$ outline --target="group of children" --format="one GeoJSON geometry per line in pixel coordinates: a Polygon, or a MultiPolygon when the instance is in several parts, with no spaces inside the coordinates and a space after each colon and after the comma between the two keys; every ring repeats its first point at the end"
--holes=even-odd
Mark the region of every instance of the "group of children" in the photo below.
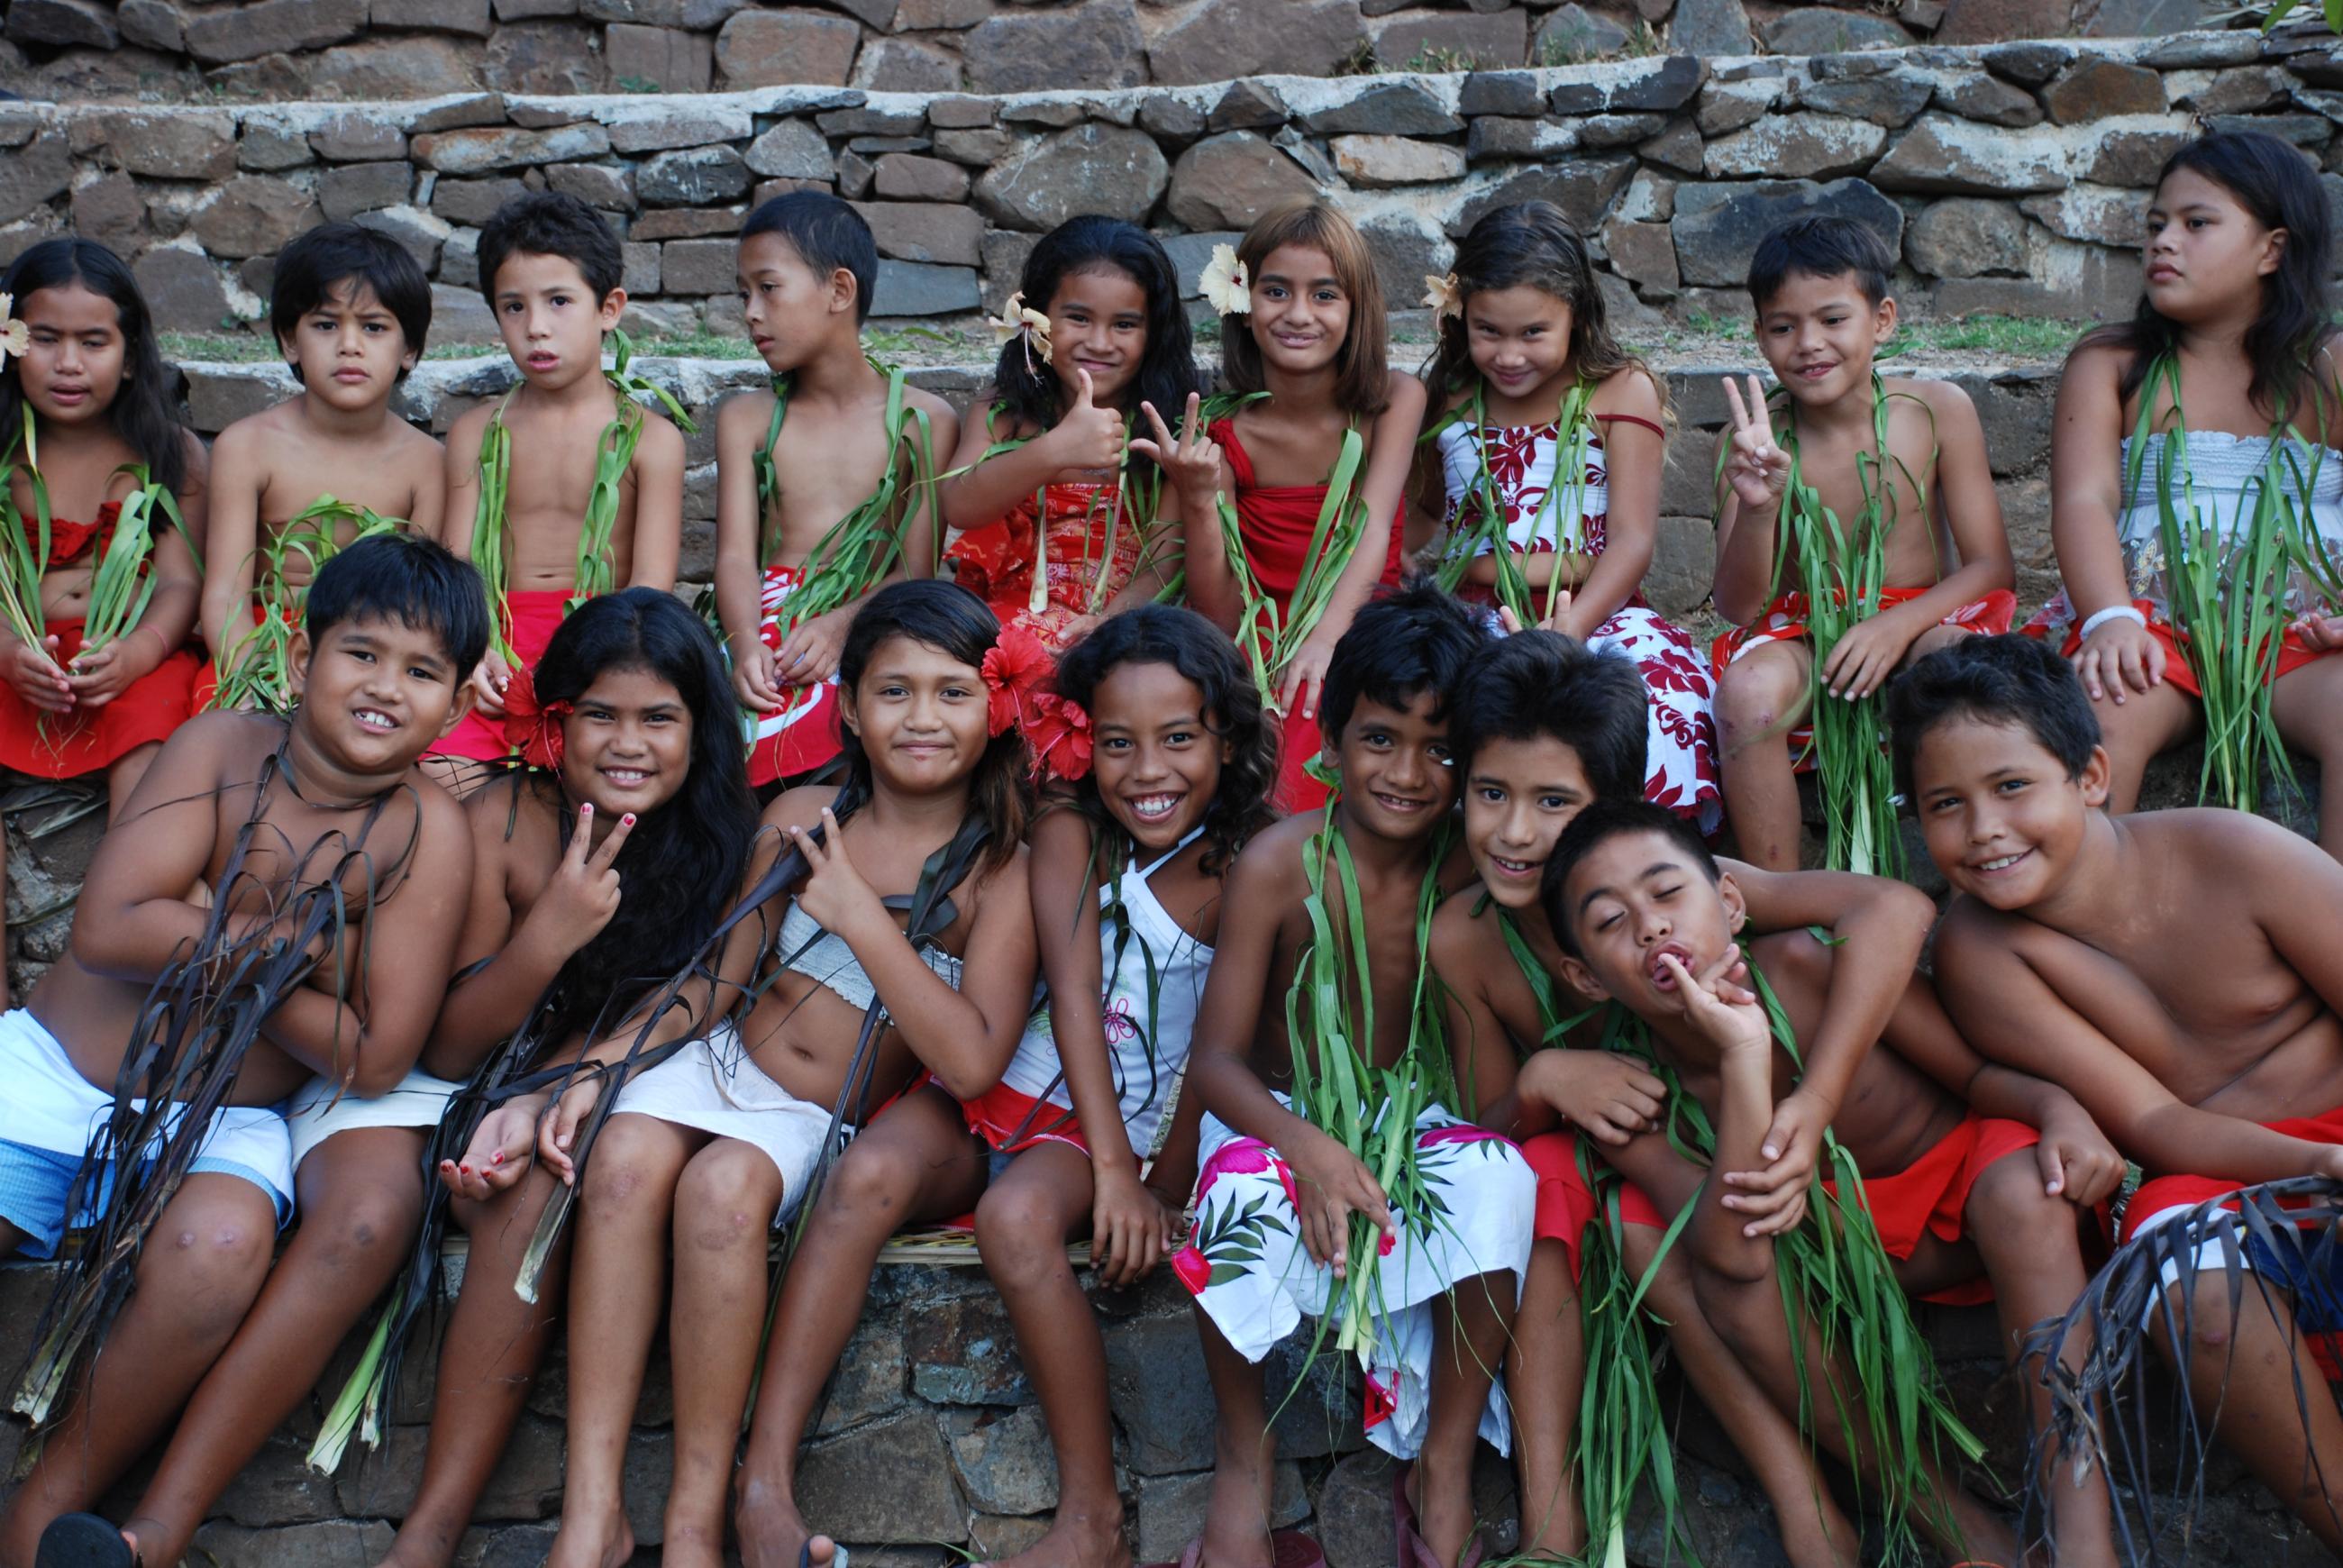
{"type": "Polygon", "coordinates": [[[177,1562],[214,1503],[378,1308],[372,1346],[312,1458],[370,1429],[432,1304],[445,1224],[472,1239],[442,1338],[427,1456],[387,1563],[449,1563],[557,1328],[568,1339],[562,1568],[627,1563],[626,1440],[662,1318],[675,1394],[662,1561],[829,1562],[795,1473],[886,1240],[907,1224],[965,1223],[1002,1296],[1058,1459],[1059,1503],[1031,1565],[1127,1563],[1101,1340],[1067,1243],[1116,1286],[1167,1263],[1191,1294],[1219,1414],[1210,1506],[1184,1568],[1311,1568],[1317,1543],[1275,1524],[1267,1352],[1296,1334],[1359,1363],[1367,1438],[1400,1459],[1392,1505],[1403,1568],[1470,1568],[1482,1551],[1469,1483],[1479,1440],[1517,1457],[1524,1555],[1619,1552],[1637,1479],[1668,1473],[1654,1329],[1758,1476],[1794,1562],[1854,1563],[1863,1539],[1821,1459],[1846,1465],[1891,1541],[2014,1565],[2037,1537],[2077,1563],[2119,1555],[2085,1296],[2128,1160],[2147,1169],[2120,1231],[2255,1271],[2153,1274],[2137,1322],[2226,1439],[2331,1551],[2343,1435],[2318,1336],[2343,1324],[2329,1203],[2343,1171],[2343,865],[2240,811],[2129,815],[2147,759],[2205,725],[2210,758],[2343,750],[2343,381],[2329,354],[2330,222],[2314,166],[2274,137],[2221,132],[2177,153],[2156,190],[2139,314],[2078,347],[2059,395],[2053,521],[2066,590],[2022,636],[1980,421],[1950,383],[1885,377],[1894,256],[1859,224],[1803,218],[1757,246],[1749,287],[1774,395],[1750,379],[1716,451],[1716,608],[1737,626],[1706,652],[1644,599],[1672,420],[1662,382],[1613,337],[1584,242],[1543,203],[1490,211],[1429,291],[1440,341],[1422,377],[1393,372],[1373,256],[1332,206],[1280,207],[1207,269],[1227,389],[1206,393],[1165,251],[1127,222],[1077,216],[1038,242],[1000,319],[995,381],[965,418],[861,351],[876,251],[850,206],[799,192],[751,213],[739,248],[743,318],[773,380],[718,410],[717,630],[679,599],[683,436],[628,363],[618,248],[602,217],[559,194],[517,197],[483,228],[479,276],[520,379],[432,441],[391,411],[428,328],[429,288],[398,246],[349,224],[313,229],[277,258],[271,323],[302,392],[202,446],[174,419],[152,324],[121,261],[88,240],[44,241],[0,276],[21,323],[0,380],[8,465],[0,764],[54,778],[106,770],[112,809],[63,954],[1,1026],[0,1252],[48,1258],[76,1231],[18,1398],[46,1431],[0,1523],[0,1568],[177,1562]],[[1995,1303],[2037,1430],[2019,1523],[1996,1510],[1911,1325],[1906,1299],[1995,1303]],[[1890,879],[1900,797],[1954,893],[1950,914],[1890,879]],[[1800,870],[1796,769],[1820,759],[1834,869],[1800,870]],[[158,1442],[163,1459],[126,1519],[84,1513],[158,1442]],[[2243,1186],[2295,1181],[2243,1244],[2221,1204],[2243,1186]]]}

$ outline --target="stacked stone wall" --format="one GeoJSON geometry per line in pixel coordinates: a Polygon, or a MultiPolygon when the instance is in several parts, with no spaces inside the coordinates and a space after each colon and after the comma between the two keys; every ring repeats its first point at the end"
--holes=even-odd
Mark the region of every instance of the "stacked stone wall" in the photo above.
{"type": "Polygon", "coordinates": [[[1076,81],[1093,86],[1199,84],[1251,74],[1336,75],[1449,66],[1515,67],[1664,50],[1697,55],[1802,54],[1925,42],[1975,43],[2046,35],[2155,35],[2188,27],[2229,9],[2218,0],[7,0],[0,14],[0,84],[27,97],[413,97],[479,87],[521,93],[676,93],[807,83],[908,92],[1012,92],[1076,81]]]}
{"type": "Polygon", "coordinates": [[[2343,169],[2343,53],[2331,34],[2227,32],[2112,42],[2036,42],[1715,59],[1678,54],[1558,68],[1338,78],[1252,77],[1220,84],[982,95],[894,94],[801,85],[717,95],[607,95],[471,92],[403,100],[132,106],[82,102],[0,104],[0,260],[68,228],[127,256],[166,330],[244,331],[263,316],[274,253],[320,219],[354,219],[394,235],[433,276],[437,342],[491,340],[476,268],[479,226],[507,197],[533,187],[571,192],[604,212],[623,243],[636,331],[739,335],[731,241],[753,203],[783,190],[817,186],[854,200],[872,225],[883,260],[873,302],[879,320],[966,317],[1005,297],[1034,238],[1071,213],[1100,210],[1148,225],[1167,240],[1190,286],[1208,251],[1282,196],[1323,192],[1353,215],[1372,241],[1395,305],[1412,306],[1472,221],[1493,206],[1534,196],[1555,201],[1589,238],[1628,341],[1691,314],[1744,315],[1737,286],[1755,237],[1787,214],[1829,209],[1875,223],[1898,249],[1907,313],[2089,316],[2128,307],[2146,190],[2163,157],[2200,126],[2265,127],[2343,169]]]}

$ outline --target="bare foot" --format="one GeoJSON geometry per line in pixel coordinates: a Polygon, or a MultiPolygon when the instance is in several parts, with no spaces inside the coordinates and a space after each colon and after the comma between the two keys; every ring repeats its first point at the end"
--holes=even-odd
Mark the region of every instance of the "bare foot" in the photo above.
{"type": "Polygon", "coordinates": [[[388,1554],[374,1568],[450,1568],[458,1541],[448,1536],[444,1529],[411,1514],[400,1525],[388,1554]]]}
{"type": "Polygon", "coordinates": [[[1266,1507],[1274,1482],[1273,1463],[1263,1444],[1252,1445],[1252,1453],[1232,1453],[1225,1446],[1219,1449],[1204,1526],[1202,1562],[1218,1568],[1270,1568],[1272,1553],[1266,1507]]]}
{"type": "Polygon", "coordinates": [[[1111,1500],[1108,1509],[1076,1512],[1061,1507],[1045,1535],[1024,1552],[992,1563],[992,1568],[1131,1568],[1132,1559],[1122,1531],[1122,1513],[1118,1500],[1111,1500]]]}
{"type": "Polygon", "coordinates": [[[566,1509],[547,1562],[547,1568],[624,1568],[633,1556],[635,1543],[622,1510],[615,1508],[586,1518],[566,1509]]]}
{"type": "Polygon", "coordinates": [[[1418,1516],[1418,1532],[1440,1564],[1453,1564],[1460,1559],[1477,1523],[1471,1493],[1469,1454],[1463,1469],[1453,1474],[1444,1474],[1437,1462],[1428,1456],[1419,1457],[1409,1482],[1418,1516]]]}
{"type": "Polygon", "coordinates": [[[761,1482],[744,1478],[739,1485],[734,1519],[743,1568],[798,1568],[800,1552],[808,1553],[814,1568],[827,1568],[835,1556],[835,1544],[826,1536],[814,1536],[791,1500],[761,1482]]]}
{"type": "Polygon", "coordinates": [[[703,1520],[686,1523],[669,1519],[663,1530],[660,1562],[663,1568],[723,1568],[723,1527],[720,1522],[711,1529],[703,1520]]]}

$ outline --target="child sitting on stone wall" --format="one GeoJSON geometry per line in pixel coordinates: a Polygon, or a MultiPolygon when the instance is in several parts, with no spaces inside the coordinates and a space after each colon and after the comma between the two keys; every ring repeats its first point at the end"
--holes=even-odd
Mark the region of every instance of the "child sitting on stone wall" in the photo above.
{"type": "Polygon", "coordinates": [[[322,561],[359,536],[399,524],[437,538],[446,492],[441,444],[392,412],[393,395],[421,356],[431,317],[430,284],[410,254],[388,236],[347,222],[313,228],[290,243],[274,263],[270,326],[302,392],[227,427],[215,441],[201,625],[212,664],[196,686],[199,705],[285,711],[291,699],[285,652],[300,617],[300,598],[322,561]]]}
{"type": "MultiPolygon", "coordinates": [[[[497,634],[473,683],[477,709],[434,750],[442,757],[486,761],[511,756],[538,718],[528,678],[568,608],[581,599],[631,585],[673,588],[680,548],[683,440],[673,424],[639,404],[636,393],[656,391],[628,375],[623,333],[614,370],[604,372],[601,353],[625,307],[620,247],[604,217],[576,196],[535,192],[506,203],[482,229],[478,249],[481,287],[522,380],[512,390],[459,417],[447,439],[447,505],[452,545],[478,566],[488,586],[497,634]]],[[[485,770],[452,765],[442,775],[467,788],[487,776],[485,770]]]]}
{"type": "Polygon", "coordinates": [[[760,788],[810,773],[839,756],[836,665],[852,615],[872,590],[900,578],[931,576],[936,559],[932,488],[938,448],[949,454],[957,441],[958,417],[940,397],[906,387],[903,375],[867,357],[858,331],[870,311],[878,256],[867,222],[848,204],[823,191],[789,193],[757,206],[741,231],[739,274],[747,331],[772,376],[770,389],[731,397],[717,417],[719,491],[716,593],[739,701],[752,717],[749,779],[760,788]]]}

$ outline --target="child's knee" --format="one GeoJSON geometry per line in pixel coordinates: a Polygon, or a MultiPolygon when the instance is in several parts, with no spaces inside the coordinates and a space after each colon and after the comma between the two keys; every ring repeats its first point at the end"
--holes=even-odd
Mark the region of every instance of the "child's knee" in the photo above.
{"type": "Polygon", "coordinates": [[[190,1321],[213,1312],[223,1312],[238,1320],[258,1293],[273,1258],[275,1232],[272,1215],[263,1199],[252,1204],[206,1204],[166,1214],[165,1223],[146,1250],[140,1271],[142,1287],[158,1292],[158,1298],[179,1303],[190,1321]]]}
{"type": "Polygon", "coordinates": [[[1063,1247],[1066,1238],[1062,1215],[1048,1193],[1036,1183],[1003,1181],[988,1188],[975,1209],[975,1234],[979,1248],[987,1261],[1032,1258],[1063,1247]]]}
{"type": "Polygon", "coordinates": [[[781,1199],[779,1175],[769,1159],[759,1150],[727,1139],[703,1151],[687,1164],[677,1183],[674,1200],[677,1242],[708,1251],[726,1251],[750,1241],[761,1248],[781,1199]]]}
{"type": "Polygon", "coordinates": [[[1785,1348],[1787,1326],[1778,1283],[1770,1277],[1754,1280],[1733,1277],[1703,1265],[1691,1270],[1693,1295],[1702,1314],[1726,1346],[1746,1360],[1771,1348],[1785,1348]]]}
{"type": "Polygon", "coordinates": [[[2064,1198],[2047,1191],[2034,1149],[2029,1147],[1993,1161],[1974,1181],[1964,1211],[1965,1226],[1982,1250],[1997,1254],[2022,1254],[2037,1259],[2080,1255],[2075,1209],[2064,1198]]]}
{"type": "Polygon", "coordinates": [[[822,1184],[820,1206],[826,1212],[888,1220],[890,1228],[907,1211],[918,1187],[919,1174],[909,1161],[883,1144],[862,1140],[850,1144],[822,1184]]]}
{"type": "Polygon", "coordinates": [[[337,1194],[332,1203],[308,1211],[301,1220],[304,1233],[324,1232],[317,1239],[324,1245],[327,1261],[338,1266],[351,1266],[386,1251],[403,1252],[421,1218],[421,1194],[403,1185],[394,1190],[374,1185],[346,1194],[337,1194]]]}
{"type": "Polygon", "coordinates": [[[614,1116],[603,1126],[579,1180],[579,1202],[589,1211],[614,1212],[632,1208],[658,1195],[655,1189],[664,1184],[658,1179],[667,1173],[667,1162],[656,1152],[664,1130],[647,1119],[614,1116]]]}
{"type": "Polygon", "coordinates": [[[1729,735],[1745,736],[1782,724],[1792,714],[1805,695],[1807,683],[1796,662],[1787,658],[1771,657],[1763,648],[1728,665],[1718,678],[1713,714],[1721,729],[1729,735]]]}

